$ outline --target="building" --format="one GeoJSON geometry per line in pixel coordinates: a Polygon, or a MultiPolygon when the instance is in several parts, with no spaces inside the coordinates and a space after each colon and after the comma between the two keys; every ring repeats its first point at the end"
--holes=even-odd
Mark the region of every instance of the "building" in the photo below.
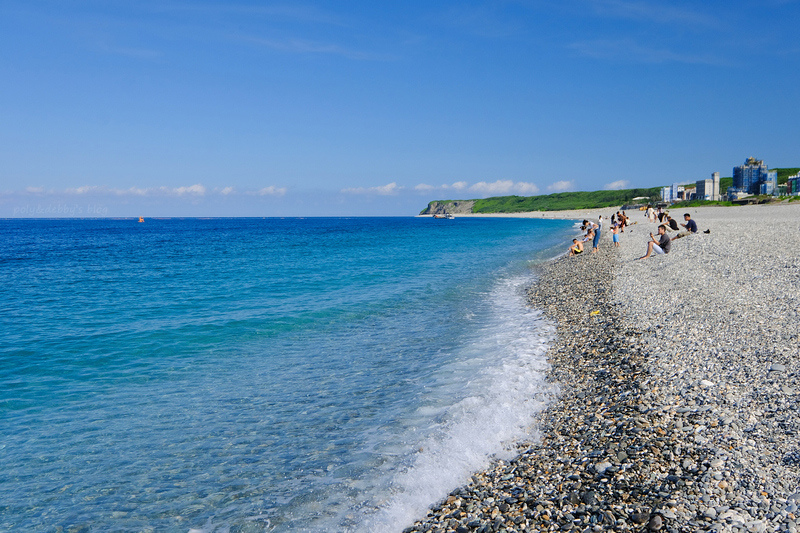
{"type": "Polygon", "coordinates": [[[714,172],[711,179],[698,180],[696,183],[695,194],[695,199],[702,200],[708,200],[715,201],[720,200],[719,187],[720,189],[720,179],[719,172],[714,172]]]}
{"type": "Polygon", "coordinates": [[[719,172],[712,172],[713,189],[712,196],[712,200],[717,201],[721,199],[720,190],[720,176],[719,172]]]}
{"type": "Polygon", "coordinates": [[[662,201],[667,203],[676,202],[684,199],[684,186],[680,185],[676,183],[671,186],[662,187],[661,192],[661,197],[662,201]]]}
{"type": "Polygon", "coordinates": [[[742,192],[752,194],[773,194],[777,188],[777,171],[769,171],[766,164],[761,160],[751,157],[746,160],[744,165],[733,168],[733,192],[742,192]]]}
{"type": "Polygon", "coordinates": [[[789,195],[800,196],[800,173],[788,177],[786,185],[786,194],[789,195]]]}

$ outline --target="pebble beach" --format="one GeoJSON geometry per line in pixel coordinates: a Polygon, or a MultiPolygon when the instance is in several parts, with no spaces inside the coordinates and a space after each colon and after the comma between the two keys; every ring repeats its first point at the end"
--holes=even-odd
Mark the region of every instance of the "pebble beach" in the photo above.
{"type": "MultiPolygon", "coordinates": [[[[544,311],[557,324],[558,334],[548,353],[548,379],[560,390],[557,398],[537,420],[539,440],[518,443],[519,456],[509,461],[497,461],[457,489],[404,532],[642,531],[795,532],[800,528],[800,219],[800,202],[781,204],[687,209],[699,226],[699,233],[673,241],[671,253],[642,260],[649,234],[657,228],[639,212],[628,212],[633,224],[621,234],[621,247],[613,247],[605,222],[599,253],[560,258],[537,267],[537,283],[527,291],[531,305],[544,311]]],[[[565,212],[550,216],[562,218],[609,218],[616,208],[588,212],[565,212]]],[[[683,211],[671,213],[682,224],[683,211]]]]}

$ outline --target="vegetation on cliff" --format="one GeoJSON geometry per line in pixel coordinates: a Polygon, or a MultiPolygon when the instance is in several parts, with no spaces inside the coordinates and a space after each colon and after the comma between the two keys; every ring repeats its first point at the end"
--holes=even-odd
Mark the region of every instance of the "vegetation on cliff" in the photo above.
{"type": "MultiPolygon", "coordinates": [[[[596,208],[622,205],[628,203],[632,203],[633,199],[643,197],[656,202],[660,197],[660,188],[643,188],[615,190],[565,192],[528,197],[518,196],[504,196],[473,200],[472,213],[512,213],[534,211],[547,211],[596,208]]],[[[433,214],[434,208],[450,202],[438,201],[433,201],[419,214],[433,214]]]]}

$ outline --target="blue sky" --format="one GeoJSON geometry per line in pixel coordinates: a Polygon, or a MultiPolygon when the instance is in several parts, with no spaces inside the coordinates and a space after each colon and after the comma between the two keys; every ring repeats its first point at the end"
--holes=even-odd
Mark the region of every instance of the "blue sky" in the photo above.
{"type": "Polygon", "coordinates": [[[5,0],[0,3],[0,216],[241,216],[414,215],[431,200],[663,185],[709,177],[714,170],[730,177],[732,168],[753,155],[773,167],[800,166],[800,0],[671,2],[629,0],[340,2],[69,1],[5,0]]]}

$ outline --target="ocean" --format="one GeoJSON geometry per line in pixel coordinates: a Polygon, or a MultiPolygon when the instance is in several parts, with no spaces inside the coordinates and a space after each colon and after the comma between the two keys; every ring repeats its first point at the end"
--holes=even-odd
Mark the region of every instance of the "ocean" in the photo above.
{"type": "Polygon", "coordinates": [[[555,326],[526,304],[524,291],[534,280],[531,265],[564,252],[575,229],[573,222],[555,219],[399,218],[184,219],[112,220],[98,219],[0,220],[0,531],[93,532],[399,532],[495,457],[513,457],[515,440],[535,437],[534,417],[555,393],[544,378],[546,350],[555,326]]]}

